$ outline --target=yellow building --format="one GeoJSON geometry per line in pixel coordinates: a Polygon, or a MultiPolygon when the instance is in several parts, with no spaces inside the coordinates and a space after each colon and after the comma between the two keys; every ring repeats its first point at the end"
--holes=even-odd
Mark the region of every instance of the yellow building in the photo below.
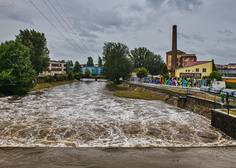
{"type": "Polygon", "coordinates": [[[185,67],[175,69],[175,76],[179,78],[187,78],[202,79],[203,76],[209,76],[212,71],[213,67],[213,62],[211,61],[188,61],[185,67]]]}

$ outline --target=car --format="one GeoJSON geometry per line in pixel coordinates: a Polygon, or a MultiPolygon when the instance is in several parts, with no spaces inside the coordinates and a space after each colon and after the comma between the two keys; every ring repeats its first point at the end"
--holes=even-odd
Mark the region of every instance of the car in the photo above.
{"type": "Polygon", "coordinates": [[[210,87],[206,86],[201,86],[200,89],[200,91],[204,91],[209,92],[210,91],[210,87]]]}
{"type": "Polygon", "coordinates": [[[211,87],[210,90],[211,93],[217,93],[217,94],[221,93],[221,89],[219,88],[211,87]]]}

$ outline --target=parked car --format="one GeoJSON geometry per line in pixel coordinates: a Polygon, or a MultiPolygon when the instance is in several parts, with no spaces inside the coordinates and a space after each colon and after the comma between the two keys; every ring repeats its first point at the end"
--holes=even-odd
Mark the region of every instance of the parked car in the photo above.
{"type": "Polygon", "coordinates": [[[204,91],[209,92],[210,91],[210,87],[206,86],[201,86],[200,89],[200,91],[204,91]]]}
{"type": "Polygon", "coordinates": [[[211,93],[217,93],[217,94],[221,93],[221,89],[219,88],[211,87],[210,90],[211,93]]]}

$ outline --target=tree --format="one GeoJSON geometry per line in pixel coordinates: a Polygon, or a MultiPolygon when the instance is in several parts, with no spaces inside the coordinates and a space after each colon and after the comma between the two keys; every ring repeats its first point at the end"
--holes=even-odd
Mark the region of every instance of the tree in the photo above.
{"type": "Polygon", "coordinates": [[[66,63],[65,60],[58,60],[59,63],[66,63]]]}
{"type": "Polygon", "coordinates": [[[166,64],[164,64],[162,69],[161,74],[164,78],[169,78],[169,74],[168,71],[166,64]]]}
{"type": "Polygon", "coordinates": [[[89,71],[91,70],[87,69],[85,71],[84,77],[90,77],[91,72],[89,71]]]}
{"type": "Polygon", "coordinates": [[[215,71],[211,72],[211,74],[209,76],[210,79],[212,80],[216,79],[218,81],[222,81],[222,78],[223,74],[221,74],[221,73],[217,71],[215,71]]]}
{"type": "Polygon", "coordinates": [[[15,94],[26,94],[30,89],[34,87],[34,85],[32,82],[35,78],[36,77],[36,73],[31,64],[29,52],[29,49],[25,46],[18,42],[12,41],[11,41],[0,44],[0,49],[0,90],[8,93],[15,94]]]}
{"type": "Polygon", "coordinates": [[[150,52],[147,48],[143,47],[138,47],[140,48],[133,48],[135,49],[130,51],[131,54],[129,55],[133,64],[134,69],[137,68],[145,67],[144,66],[144,62],[147,56],[151,54],[152,54],[151,51],[150,52]]]}
{"type": "Polygon", "coordinates": [[[148,76],[148,72],[143,66],[142,68],[138,68],[136,73],[137,77],[141,78],[146,77],[148,76]]]}
{"type": "Polygon", "coordinates": [[[102,59],[99,55],[98,62],[98,67],[102,67],[103,63],[102,65],[102,59]]]}
{"type": "Polygon", "coordinates": [[[212,71],[218,71],[215,65],[214,60],[213,58],[212,60],[212,71]]]}
{"type": "Polygon", "coordinates": [[[161,73],[162,69],[164,64],[165,64],[160,55],[155,55],[154,53],[150,53],[146,58],[144,62],[144,67],[148,70],[149,74],[153,75],[151,76],[156,75],[162,74],[161,73]]]}
{"type": "Polygon", "coordinates": [[[49,51],[46,45],[47,45],[47,42],[44,33],[37,32],[34,30],[30,30],[30,32],[27,28],[26,30],[20,30],[20,34],[16,36],[16,41],[21,43],[30,49],[29,51],[30,59],[31,63],[37,74],[41,73],[44,71],[48,70],[49,64],[49,59],[50,61],[49,55],[49,51]]]}
{"type": "Polygon", "coordinates": [[[87,66],[88,67],[94,67],[93,58],[92,57],[88,57],[87,66]]]}
{"type": "Polygon", "coordinates": [[[68,73],[68,78],[69,80],[73,80],[74,78],[74,77],[73,73],[70,69],[68,73]]]}
{"type": "Polygon", "coordinates": [[[115,81],[118,85],[120,81],[118,80],[122,77],[124,78],[128,76],[129,76],[132,71],[132,63],[130,59],[128,58],[129,50],[127,46],[121,43],[117,43],[109,42],[108,43],[104,43],[103,50],[103,59],[105,63],[104,64],[103,74],[108,78],[111,80],[115,81]]]}
{"type": "Polygon", "coordinates": [[[70,70],[72,70],[74,69],[70,67],[73,67],[73,61],[72,60],[68,60],[66,63],[66,73],[68,74],[70,70]]]}
{"type": "Polygon", "coordinates": [[[82,68],[79,62],[77,60],[75,63],[74,69],[74,73],[77,73],[82,72],[82,68]]]}

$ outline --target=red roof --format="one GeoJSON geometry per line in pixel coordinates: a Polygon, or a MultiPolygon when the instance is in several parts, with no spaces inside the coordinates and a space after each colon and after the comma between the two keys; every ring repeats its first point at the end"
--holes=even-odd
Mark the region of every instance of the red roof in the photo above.
{"type": "Polygon", "coordinates": [[[209,62],[210,61],[188,61],[185,67],[196,65],[209,62]]]}

